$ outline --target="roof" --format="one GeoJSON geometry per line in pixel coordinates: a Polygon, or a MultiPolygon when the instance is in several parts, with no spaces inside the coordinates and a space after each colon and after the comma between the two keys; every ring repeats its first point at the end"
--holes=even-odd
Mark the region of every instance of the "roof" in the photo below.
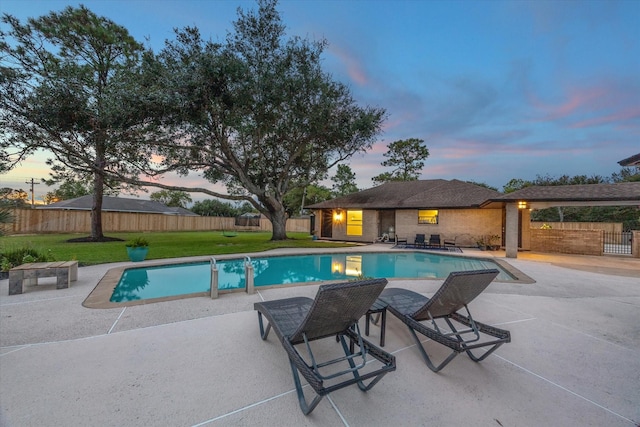
{"type": "Polygon", "coordinates": [[[618,162],[621,166],[625,167],[630,166],[639,166],[640,168],[640,153],[637,154],[622,160],[618,162]]]}
{"type": "MultiPolygon", "coordinates": [[[[169,207],[156,201],[139,199],[104,196],[103,201],[102,211],[141,213],[149,213],[175,215],[198,216],[194,213],[186,209],[179,207],[169,207]]],[[[73,199],[65,200],[41,207],[38,209],[54,209],[77,210],[91,210],[93,202],[93,195],[87,195],[73,199]]]]}
{"type": "Polygon", "coordinates": [[[533,208],[541,208],[555,206],[593,206],[640,205],[640,182],[622,182],[624,183],[545,186],[532,186],[493,198],[482,204],[484,208],[495,202],[507,202],[526,201],[533,208]]]}
{"type": "Polygon", "coordinates": [[[379,186],[341,197],[315,204],[307,207],[313,209],[350,208],[375,209],[455,208],[464,208],[477,207],[485,201],[500,196],[500,192],[477,185],[457,180],[449,180],[437,179],[433,180],[401,181],[388,182],[379,186]]]}

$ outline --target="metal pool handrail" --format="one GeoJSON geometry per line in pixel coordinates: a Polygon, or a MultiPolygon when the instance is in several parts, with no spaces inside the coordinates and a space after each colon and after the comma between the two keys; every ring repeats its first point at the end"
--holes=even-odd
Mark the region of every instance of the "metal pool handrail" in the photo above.
{"type": "Polygon", "coordinates": [[[245,273],[246,289],[246,293],[251,294],[255,293],[254,280],[254,271],[253,266],[251,262],[251,258],[249,256],[245,256],[245,273]]]}
{"type": "Polygon", "coordinates": [[[214,257],[210,257],[211,280],[210,281],[210,295],[212,299],[218,298],[218,270],[216,261],[214,257]]]}

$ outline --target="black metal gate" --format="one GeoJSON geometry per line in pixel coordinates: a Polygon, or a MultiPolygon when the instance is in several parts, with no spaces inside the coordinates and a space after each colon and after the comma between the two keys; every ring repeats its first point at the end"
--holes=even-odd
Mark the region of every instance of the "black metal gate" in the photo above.
{"type": "Polygon", "coordinates": [[[632,232],[610,232],[604,231],[604,243],[603,254],[632,255],[632,232]]]}

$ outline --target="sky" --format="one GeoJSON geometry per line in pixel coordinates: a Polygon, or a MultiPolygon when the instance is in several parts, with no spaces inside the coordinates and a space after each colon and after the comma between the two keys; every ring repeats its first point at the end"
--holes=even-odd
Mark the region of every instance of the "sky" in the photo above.
{"type": "MultiPolygon", "coordinates": [[[[278,7],[288,35],[329,42],[322,59],[324,70],[349,87],[358,105],[384,108],[388,115],[375,145],[365,154],[357,154],[349,161],[360,189],[373,187],[372,177],[388,169],[381,167],[388,144],[399,139],[420,138],[430,151],[419,179],[456,179],[485,183],[500,190],[512,179],[534,180],[536,176],[597,175],[608,177],[621,169],[617,162],[640,152],[640,0],[558,0],[461,0],[280,0],[278,7]]],[[[77,1],[1,0],[0,11],[24,20],[81,4],[125,27],[134,37],[159,51],[167,39],[173,39],[173,29],[196,25],[205,37],[223,42],[237,16],[237,8],[256,9],[256,1],[226,0],[91,0],[77,1]]],[[[0,175],[0,186],[31,190],[26,182],[48,177],[49,169],[44,162],[47,153],[39,153],[7,174],[0,175]]],[[[202,185],[204,180],[193,174],[185,178],[166,177],[165,184],[202,185]]],[[[51,189],[40,183],[34,187],[36,199],[51,189]]],[[[209,197],[193,193],[194,201],[209,197]]]]}

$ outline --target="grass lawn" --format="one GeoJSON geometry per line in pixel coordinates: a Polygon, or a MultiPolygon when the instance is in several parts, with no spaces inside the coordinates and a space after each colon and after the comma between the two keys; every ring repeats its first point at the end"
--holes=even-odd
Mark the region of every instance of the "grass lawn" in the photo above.
{"type": "MultiPolygon", "coordinates": [[[[289,241],[271,241],[271,232],[240,232],[234,237],[225,237],[220,230],[207,232],[160,232],[138,233],[104,233],[108,237],[114,237],[127,240],[142,236],[149,241],[149,251],[146,259],[157,259],[194,256],[256,252],[285,247],[289,248],[328,247],[346,247],[354,245],[342,243],[313,241],[308,233],[288,233],[289,241]]],[[[114,262],[128,261],[124,242],[84,243],[69,243],[67,240],[84,236],[77,234],[42,234],[40,235],[15,235],[0,237],[0,253],[26,247],[34,249],[43,254],[49,253],[53,259],[59,261],[78,260],[80,265],[90,265],[114,262]]]]}

